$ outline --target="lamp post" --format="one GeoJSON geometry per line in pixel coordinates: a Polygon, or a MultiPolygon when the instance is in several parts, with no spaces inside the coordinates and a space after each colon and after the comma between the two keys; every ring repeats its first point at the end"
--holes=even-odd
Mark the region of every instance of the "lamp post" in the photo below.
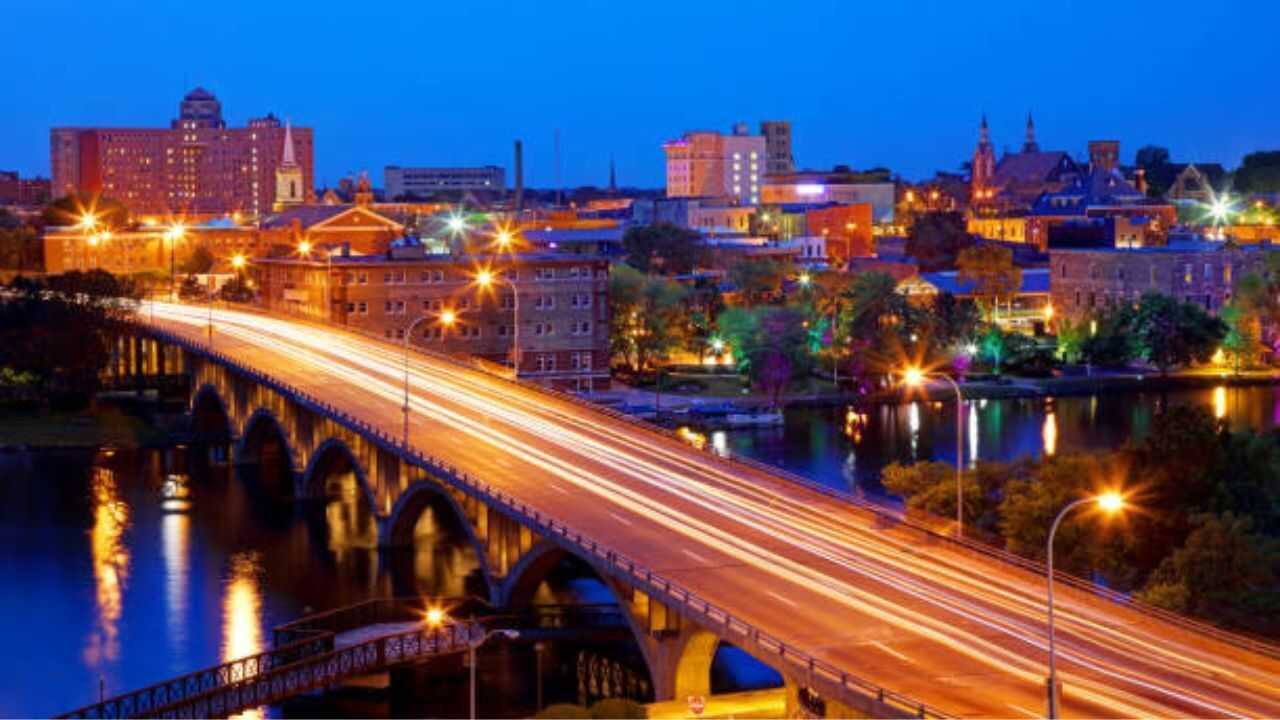
{"type": "MultiPolygon", "coordinates": [[[[477,628],[473,619],[468,625],[468,660],[470,680],[469,685],[469,719],[474,720],[477,716],[476,707],[477,703],[476,650],[494,636],[501,636],[508,640],[517,640],[520,636],[519,631],[512,629],[499,629],[486,631],[481,634],[474,633],[477,628]]],[[[447,615],[441,608],[433,607],[426,611],[425,624],[432,629],[440,628],[448,619],[447,615]]]]}
{"type": "Polygon", "coordinates": [[[403,341],[403,367],[404,377],[402,414],[403,412],[403,426],[402,445],[407,448],[409,443],[410,391],[409,350],[413,330],[422,322],[432,319],[437,319],[443,327],[452,326],[456,320],[456,313],[451,310],[445,310],[437,314],[429,314],[420,316],[411,322],[405,330],[403,341]]]}
{"type": "Polygon", "coordinates": [[[1122,510],[1125,506],[1125,499],[1119,492],[1110,491],[1094,496],[1078,499],[1070,503],[1059,512],[1051,526],[1047,541],[1047,629],[1048,643],[1047,718],[1058,718],[1060,697],[1056,675],[1054,607],[1054,564],[1053,559],[1054,539],[1060,523],[1068,513],[1077,508],[1089,504],[1094,504],[1106,514],[1111,515],[1122,510]]]}
{"type": "Polygon", "coordinates": [[[963,537],[963,525],[964,521],[963,506],[963,398],[961,389],[954,379],[944,373],[931,373],[915,367],[908,367],[903,374],[903,384],[909,387],[921,387],[926,377],[939,377],[945,380],[953,389],[956,397],[956,460],[955,464],[956,498],[957,505],[956,514],[956,533],[958,537],[963,537]]]}
{"type": "Polygon", "coordinates": [[[184,236],[185,232],[185,228],[181,223],[171,226],[164,234],[164,239],[169,243],[170,255],[170,298],[171,302],[176,302],[177,298],[176,289],[176,245],[184,236]]]}
{"type": "Polygon", "coordinates": [[[512,348],[513,370],[513,377],[518,379],[521,359],[520,355],[519,334],[519,294],[517,286],[510,280],[497,274],[489,269],[479,270],[475,277],[476,284],[483,288],[490,288],[496,283],[504,284],[511,288],[513,300],[513,344],[512,348]]]}

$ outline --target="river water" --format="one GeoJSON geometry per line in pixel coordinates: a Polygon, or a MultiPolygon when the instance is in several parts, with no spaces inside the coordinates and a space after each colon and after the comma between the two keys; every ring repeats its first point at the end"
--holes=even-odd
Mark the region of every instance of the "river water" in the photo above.
{"type": "MultiPolygon", "coordinates": [[[[371,527],[352,492],[329,504],[275,504],[263,501],[252,471],[235,472],[196,461],[177,451],[36,453],[28,461],[0,456],[0,633],[7,646],[0,656],[0,716],[45,716],[91,702],[102,692],[110,695],[266,648],[272,626],[307,612],[392,594],[459,595],[475,566],[462,540],[427,523],[416,549],[388,557],[370,547],[371,527]],[[161,486],[172,472],[191,472],[192,501],[184,507],[162,499],[161,486]]],[[[1144,433],[1162,403],[1199,403],[1238,426],[1271,428],[1280,423],[1280,388],[1251,387],[1041,399],[973,401],[964,413],[965,461],[1115,447],[1144,433]]],[[[890,460],[955,459],[954,405],[920,402],[878,407],[862,418],[839,408],[794,408],[781,429],[713,433],[706,440],[718,449],[757,458],[842,489],[879,493],[878,472],[890,460]]]]}

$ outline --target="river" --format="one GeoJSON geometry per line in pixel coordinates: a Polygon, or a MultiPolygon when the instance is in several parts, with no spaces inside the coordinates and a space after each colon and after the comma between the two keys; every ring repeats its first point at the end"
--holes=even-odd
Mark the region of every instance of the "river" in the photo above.
{"type": "MultiPolygon", "coordinates": [[[[461,539],[442,532],[389,560],[370,547],[370,528],[352,493],[331,504],[272,505],[258,498],[253,473],[206,466],[179,450],[34,453],[28,463],[0,457],[0,635],[8,644],[0,660],[0,716],[45,716],[93,701],[100,691],[110,695],[265,648],[272,626],[312,609],[323,609],[390,594],[458,595],[474,565],[461,539]],[[161,488],[168,473],[190,471],[194,498],[185,508],[162,499],[161,488]]],[[[1268,429],[1280,424],[1280,388],[1255,386],[1160,393],[1118,393],[1102,396],[974,401],[964,413],[965,461],[1112,448],[1144,434],[1161,403],[1199,403],[1238,426],[1268,429]]],[[[715,448],[772,463],[835,487],[879,493],[878,472],[887,462],[934,458],[949,462],[955,458],[954,404],[921,402],[877,407],[861,419],[842,408],[790,409],[784,428],[716,433],[706,438],[715,448]]]]}

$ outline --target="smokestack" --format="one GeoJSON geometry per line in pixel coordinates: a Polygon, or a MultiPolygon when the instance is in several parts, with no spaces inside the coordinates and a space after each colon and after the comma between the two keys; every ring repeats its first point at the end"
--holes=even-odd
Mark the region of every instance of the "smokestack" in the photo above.
{"type": "Polygon", "coordinates": [[[515,190],[514,207],[517,223],[523,211],[523,173],[522,142],[518,139],[514,141],[514,184],[515,190]]]}

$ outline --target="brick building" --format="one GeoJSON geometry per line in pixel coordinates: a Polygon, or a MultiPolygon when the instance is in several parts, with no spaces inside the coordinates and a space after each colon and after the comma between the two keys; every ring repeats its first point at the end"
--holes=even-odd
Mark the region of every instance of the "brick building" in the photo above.
{"type": "Polygon", "coordinates": [[[546,253],[531,253],[507,256],[429,254],[415,241],[397,241],[386,254],[365,256],[339,254],[327,259],[263,258],[251,262],[261,301],[269,310],[321,320],[399,341],[412,323],[425,317],[413,330],[412,342],[425,348],[510,365],[516,335],[513,318],[518,294],[520,377],[569,390],[597,391],[609,388],[609,358],[608,262],[600,258],[546,253]],[[476,281],[480,268],[491,268],[496,280],[486,289],[476,281]],[[446,311],[454,314],[454,322],[446,322],[446,311]]]}
{"type": "Polygon", "coordinates": [[[850,258],[874,255],[872,207],[869,203],[849,204],[809,209],[805,213],[806,234],[810,236],[822,236],[825,241],[825,252],[833,263],[846,264],[850,258]]]}
{"type": "Polygon", "coordinates": [[[32,208],[47,204],[50,199],[50,181],[46,178],[22,178],[17,171],[0,171],[0,206],[8,206],[24,208],[32,208]]]}
{"type": "Polygon", "coordinates": [[[168,128],[102,128],[68,127],[52,128],[50,138],[52,193],[56,198],[76,192],[107,195],[124,203],[135,214],[181,215],[242,213],[255,219],[270,212],[277,197],[277,172],[286,157],[286,135],[292,140],[292,151],[300,175],[302,200],[314,202],[313,135],[311,128],[288,128],[272,115],[250,120],[245,128],[227,128],[217,99],[201,87],[184,96],[177,115],[168,128]]]}
{"type": "Polygon", "coordinates": [[[1110,248],[1050,248],[1050,282],[1052,302],[1057,317],[1076,320],[1125,302],[1136,302],[1145,292],[1157,292],[1198,304],[1215,314],[1231,297],[1235,283],[1242,276],[1261,268],[1270,245],[1231,247],[1219,243],[1190,241],[1171,243],[1165,246],[1128,249],[1110,248]]]}

